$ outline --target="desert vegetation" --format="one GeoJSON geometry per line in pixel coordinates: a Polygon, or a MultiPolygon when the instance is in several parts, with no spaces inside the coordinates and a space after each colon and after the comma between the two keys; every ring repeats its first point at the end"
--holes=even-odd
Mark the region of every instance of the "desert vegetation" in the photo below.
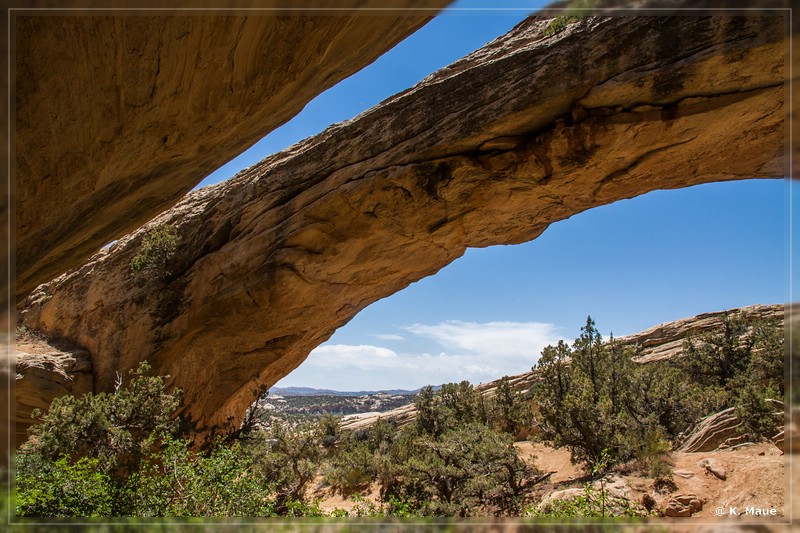
{"type": "Polygon", "coordinates": [[[743,421],[741,432],[754,442],[775,432],[775,417],[765,400],[783,397],[783,337],[781,323],[747,323],[738,315],[728,315],[718,331],[688,339],[679,358],[637,365],[637,348],[603,339],[590,317],[571,346],[564,342],[546,348],[534,368],[534,386],[518,391],[503,377],[490,394],[483,394],[467,381],[423,388],[415,398],[415,421],[400,428],[384,418],[366,428],[342,431],[339,418],[330,414],[293,423],[271,418],[269,424],[257,424],[258,417],[249,412],[246,425],[200,438],[180,416],[181,390],[166,390],[164,377],[151,376],[146,363],[118,379],[114,392],[56,398],[47,412],[37,411],[29,439],[17,452],[16,514],[21,517],[116,516],[446,516],[450,517],[497,516],[561,517],[578,516],[642,516],[659,512],[605,491],[606,474],[636,470],[665,485],[672,476],[668,452],[701,417],[733,406],[743,421]],[[541,484],[549,476],[520,454],[514,442],[526,437],[570,452],[572,462],[583,467],[585,478],[582,493],[567,500],[541,501],[541,484]],[[357,502],[354,507],[323,510],[317,496],[321,490],[357,502]]]}
{"type": "Polygon", "coordinates": [[[570,449],[573,462],[592,466],[602,461],[610,465],[634,461],[646,467],[654,478],[670,475],[663,458],[674,442],[702,417],[734,406],[751,441],[758,441],[777,432],[773,408],[767,403],[767,399],[783,399],[784,391],[783,329],[780,323],[757,323],[751,326],[739,315],[725,315],[719,331],[686,340],[682,356],[673,360],[636,364],[637,348],[623,346],[612,338],[605,343],[590,316],[581,330],[581,334],[571,346],[563,342],[547,347],[533,370],[539,379],[532,392],[537,424],[542,433],[539,438],[556,446],[570,449]]]}
{"type": "Polygon", "coordinates": [[[131,275],[138,286],[165,281],[172,275],[171,264],[177,252],[179,240],[176,228],[166,224],[159,224],[150,229],[143,238],[138,253],[131,259],[130,266],[131,275]]]}

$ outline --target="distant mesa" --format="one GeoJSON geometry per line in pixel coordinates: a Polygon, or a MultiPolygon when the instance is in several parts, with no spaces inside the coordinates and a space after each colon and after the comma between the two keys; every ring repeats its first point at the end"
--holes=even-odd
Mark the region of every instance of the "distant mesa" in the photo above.
{"type": "Polygon", "coordinates": [[[362,396],[383,394],[398,395],[414,395],[418,393],[420,389],[412,390],[400,389],[396,389],[373,391],[341,391],[326,389],[319,389],[307,387],[273,387],[269,389],[269,395],[294,396],[320,396],[324,395],[335,396],[362,396]]]}

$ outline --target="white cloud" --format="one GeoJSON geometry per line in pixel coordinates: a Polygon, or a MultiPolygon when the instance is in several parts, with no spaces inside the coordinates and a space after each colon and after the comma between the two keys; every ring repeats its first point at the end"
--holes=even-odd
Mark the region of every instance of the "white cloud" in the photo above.
{"type": "MultiPolygon", "coordinates": [[[[354,345],[340,344],[326,344],[313,350],[306,361],[294,372],[277,386],[295,385],[342,390],[374,390],[400,388],[413,389],[426,385],[467,380],[473,383],[486,382],[503,376],[525,372],[535,363],[542,349],[548,344],[555,344],[559,339],[554,325],[530,322],[490,322],[484,323],[449,321],[434,325],[416,324],[405,329],[424,345],[426,341],[431,349],[437,345],[444,349],[434,355],[424,348],[418,353],[397,352],[385,347],[367,344],[354,345]]],[[[385,335],[383,340],[395,340],[392,335],[385,335]]]]}
{"type": "Polygon", "coordinates": [[[381,340],[394,341],[400,341],[405,340],[405,337],[401,335],[395,334],[374,334],[372,336],[381,340]]]}
{"type": "Polygon", "coordinates": [[[324,368],[331,368],[352,367],[364,370],[370,370],[392,366],[392,362],[397,360],[398,354],[390,349],[378,346],[368,345],[349,345],[335,344],[333,345],[322,345],[313,350],[304,364],[324,368]]]}
{"type": "Polygon", "coordinates": [[[537,359],[541,351],[546,345],[554,343],[560,338],[556,333],[556,327],[552,324],[532,322],[491,322],[483,323],[456,321],[447,321],[434,325],[416,324],[407,328],[411,333],[431,339],[447,349],[486,355],[489,362],[492,358],[537,359]]]}

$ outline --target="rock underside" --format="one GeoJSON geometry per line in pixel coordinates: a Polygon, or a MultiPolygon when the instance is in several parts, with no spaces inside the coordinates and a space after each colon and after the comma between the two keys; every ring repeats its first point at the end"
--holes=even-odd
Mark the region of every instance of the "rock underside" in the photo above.
{"type": "MultiPolygon", "coordinates": [[[[435,11],[385,12],[379,16],[359,16],[351,12],[241,12],[224,13],[209,11],[160,14],[107,12],[79,16],[18,12],[13,17],[16,52],[16,297],[18,302],[36,286],[82,264],[103,245],[135,229],[175,203],[206,176],[295,115],[317,95],[367,65],[428,21],[435,11]]],[[[334,5],[339,8],[444,7],[448,0],[340,1],[314,2],[315,6],[334,5]]],[[[268,0],[223,2],[211,0],[205,7],[275,7],[287,4],[268,0]]]]}
{"type": "Polygon", "coordinates": [[[194,192],[149,224],[92,257],[87,264],[39,287],[20,307],[20,319],[29,329],[73,341],[91,354],[95,391],[111,390],[116,372],[125,372],[145,359],[185,392],[185,412],[203,428],[240,419],[259,384],[270,386],[297,367],[309,353],[366,306],[438,271],[470,248],[524,242],[536,238],[551,224],[588,209],[658,189],[673,189],[712,181],[784,177],[785,89],[787,74],[783,20],[779,17],[651,17],[587,17],[550,36],[545,30],[551,21],[530,18],[507,34],[367,112],[262,161],[226,182],[194,192]],[[139,287],[130,280],[129,264],[153,224],[173,225],[180,239],[170,276],[139,287]]]}

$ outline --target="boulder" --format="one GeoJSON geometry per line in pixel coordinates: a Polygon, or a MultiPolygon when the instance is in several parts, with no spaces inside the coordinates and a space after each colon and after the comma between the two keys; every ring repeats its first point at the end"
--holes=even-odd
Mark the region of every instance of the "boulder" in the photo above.
{"type": "Polygon", "coordinates": [[[15,441],[17,447],[27,439],[27,429],[33,424],[32,413],[34,409],[46,410],[54,398],[69,394],[78,396],[92,391],[91,359],[88,352],[79,348],[55,347],[40,340],[34,343],[21,343],[28,351],[16,350],[16,371],[14,388],[16,407],[14,423],[16,434],[15,441]]]}
{"type": "Polygon", "coordinates": [[[556,491],[552,491],[544,496],[538,505],[539,508],[546,511],[555,503],[560,500],[563,501],[570,501],[585,495],[585,490],[582,488],[569,488],[556,491]]]}
{"type": "Polygon", "coordinates": [[[727,472],[725,468],[721,465],[715,459],[711,458],[704,458],[697,463],[697,465],[705,469],[709,473],[721,480],[724,481],[727,479],[727,472]]]}
{"type": "Polygon", "coordinates": [[[703,501],[693,494],[686,494],[670,498],[663,512],[666,517],[689,517],[703,508],[703,501]]]}
{"type": "MultiPolygon", "coordinates": [[[[679,443],[676,447],[676,451],[689,453],[713,451],[722,447],[729,447],[742,444],[746,439],[742,434],[742,420],[735,414],[735,408],[731,407],[702,419],[692,428],[679,437],[679,443]]],[[[767,399],[775,409],[776,428],[784,416],[784,403],[777,400],[767,399]]]]}

